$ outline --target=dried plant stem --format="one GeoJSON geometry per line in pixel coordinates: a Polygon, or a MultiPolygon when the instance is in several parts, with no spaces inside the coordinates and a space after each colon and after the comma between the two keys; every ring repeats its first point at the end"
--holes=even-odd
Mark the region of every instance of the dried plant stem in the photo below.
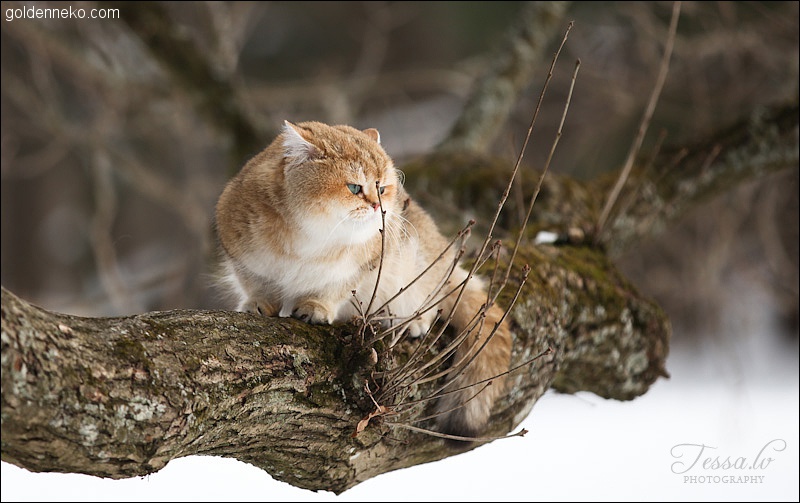
{"type": "MultiPolygon", "coordinates": [[[[483,350],[495,335],[499,326],[504,321],[511,309],[518,299],[530,271],[530,267],[526,265],[523,270],[523,276],[516,292],[508,308],[504,311],[502,316],[492,329],[486,340],[482,342],[480,347],[473,353],[473,351],[481,339],[478,336],[470,349],[466,354],[468,356],[457,362],[455,362],[447,370],[433,376],[430,376],[413,381],[411,384],[420,384],[434,380],[449,373],[454,373],[440,389],[444,389],[464,373],[468,367],[483,350]]],[[[482,326],[478,328],[480,335],[482,326]]],[[[483,320],[481,319],[481,326],[483,320]]]]}
{"type": "Polygon", "coordinates": [[[441,438],[469,442],[488,442],[515,437],[522,437],[529,432],[525,428],[515,433],[514,433],[503,436],[493,437],[466,437],[446,434],[435,431],[417,427],[404,423],[388,422],[383,423],[391,426],[403,428],[417,432],[441,438]]]}
{"type": "Polygon", "coordinates": [[[610,213],[622,189],[630,174],[635,159],[638,153],[651,120],[666,79],[669,68],[669,63],[672,53],[681,6],[681,2],[677,1],[673,3],[672,15],[667,38],[658,76],[646,109],[639,126],[637,134],[631,147],[622,170],[609,196],[598,220],[595,233],[595,242],[599,240],[610,213]]]}
{"type": "MultiPolygon", "coordinates": [[[[383,400],[397,399],[398,392],[402,394],[416,384],[427,383],[449,374],[450,378],[431,396],[440,396],[445,388],[453,384],[466,370],[490,342],[517,300],[530,268],[526,265],[523,270],[523,277],[511,303],[504,311],[499,321],[495,323],[485,340],[481,340],[480,334],[483,330],[487,311],[507,283],[520,240],[531,214],[533,206],[561,135],[580,63],[576,63],[568,98],[557,134],[550,151],[545,169],[533,195],[508,268],[501,284],[493,295],[492,290],[496,284],[499,267],[499,241],[490,246],[493,233],[518,173],[556,64],[574,23],[570,22],[559,47],[554,55],[523,143],[506,187],[498,203],[496,211],[476,258],[465,278],[445,295],[441,294],[463,254],[463,244],[440,283],[428,296],[417,311],[400,322],[377,334],[370,344],[402,329],[419,316],[435,308],[443,301],[451,296],[457,295],[445,320],[433,334],[431,326],[410,358],[401,366],[381,374],[384,381],[379,398],[383,400]],[[492,277],[487,289],[487,301],[445,348],[420,365],[420,360],[431,352],[452,320],[469,283],[478,269],[493,256],[496,261],[492,277]],[[435,370],[443,363],[476,331],[478,335],[464,356],[444,370],[435,370]]],[[[373,312],[372,307],[376,297],[384,259],[385,233],[385,212],[381,211],[384,227],[381,231],[381,255],[375,288],[366,310],[362,312],[363,330],[374,321],[384,322],[395,319],[383,313],[390,303],[443,259],[458,239],[464,239],[474,222],[470,222],[445,248],[432,263],[404,288],[373,312]]],[[[436,318],[441,318],[441,311],[436,318]]]]}
{"type": "MultiPolygon", "coordinates": [[[[473,328],[476,319],[481,316],[488,309],[487,305],[483,305],[467,324],[467,327],[460,332],[455,338],[440,354],[440,359],[446,358],[451,353],[455,350],[473,328]]],[[[457,291],[462,290],[469,278],[465,278],[448,292],[442,296],[433,304],[423,310],[421,309],[417,311],[399,326],[407,324],[417,316],[422,314],[435,307],[457,291]]],[[[451,320],[454,309],[453,309],[450,316],[439,328],[436,335],[421,354],[427,353],[436,344],[451,320]]],[[[416,362],[411,359],[402,366],[385,375],[395,375],[410,367],[416,362]]],[[[430,334],[430,329],[426,336],[430,334]]],[[[418,371],[423,369],[414,369],[418,371]]],[[[442,284],[439,289],[443,288],[442,284]]],[[[431,327],[435,326],[432,323],[431,327]]],[[[426,368],[430,365],[426,365],[426,368]]]]}
{"type": "MultiPolygon", "coordinates": [[[[443,324],[438,328],[434,337],[424,345],[421,343],[418,349],[423,348],[421,351],[415,351],[414,356],[401,366],[386,373],[386,385],[382,396],[386,396],[402,386],[407,387],[404,383],[410,376],[423,371],[447,359],[469,335],[483,315],[485,309],[485,305],[475,314],[467,325],[453,339],[447,346],[425,363],[418,367],[416,366],[422,358],[430,352],[443,334],[447,324],[443,324]]],[[[457,286],[450,292],[452,293],[460,287],[457,286]]]]}
{"type": "Polygon", "coordinates": [[[400,369],[404,372],[391,378],[382,396],[387,395],[399,387],[409,388],[414,385],[430,382],[448,374],[452,374],[448,380],[433,392],[430,396],[439,396],[442,391],[464,373],[468,367],[490,342],[516,302],[526,281],[530,268],[526,265],[523,270],[523,276],[514,297],[500,319],[494,326],[482,344],[478,335],[462,359],[452,363],[448,368],[432,374],[438,364],[442,363],[463,344],[467,337],[476,330],[481,334],[483,327],[487,305],[483,305],[463,330],[439,353],[419,367],[412,367],[416,362],[410,360],[400,369]],[[414,375],[431,368],[424,374],[407,382],[414,375]],[[480,343],[480,347],[476,347],[480,343]]]}
{"type": "Polygon", "coordinates": [[[574,69],[569,90],[562,114],[558,129],[543,169],[532,196],[512,253],[506,273],[501,286],[495,294],[495,299],[507,282],[519,248],[526,229],[531,217],[533,208],[538,196],[552,160],[559,141],[562,135],[564,125],[571,101],[577,76],[581,62],[577,59],[574,69]]]}
{"type": "MultiPolygon", "coordinates": [[[[455,256],[448,273],[438,287],[426,299],[421,305],[420,309],[402,323],[398,325],[393,326],[385,331],[374,340],[370,342],[371,344],[381,339],[386,335],[410,323],[413,319],[427,311],[436,305],[436,304],[424,308],[430,298],[435,296],[439,293],[457,265],[464,252],[463,247],[463,242],[469,234],[471,227],[475,224],[475,220],[470,220],[466,226],[452,239],[441,253],[421,272],[405,286],[399,290],[396,294],[388,299],[379,307],[375,311],[369,321],[383,321],[394,318],[377,316],[378,314],[400,295],[427,273],[439,262],[458,239],[462,239],[462,246],[459,251],[455,256]]],[[[383,254],[380,261],[383,262],[383,254]]]]}
{"type": "Polygon", "coordinates": [[[416,405],[440,398],[440,397],[468,389],[481,384],[487,383],[504,376],[509,375],[519,369],[527,366],[533,363],[537,360],[545,356],[552,354],[554,350],[550,347],[547,348],[535,356],[515,366],[504,372],[484,379],[471,384],[447,391],[441,391],[426,397],[406,402],[400,403],[394,407],[397,409],[407,406],[416,405]]]}
{"type": "Polygon", "coordinates": [[[454,305],[444,325],[440,330],[442,333],[452,320],[453,315],[458,307],[465,290],[468,283],[482,263],[487,249],[492,239],[492,235],[506,201],[509,195],[531,136],[537,118],[548,86],[552,78],[555,65],[568,37],[569,33],[574,25],[574,22],[570,22],[562,40],[553,58],[544,84],[539,96],[526,136],[515,164],[507,186],[504,190],[489,228],[486,233],[486,236],[477,255],[478,258],[470,269],[454,303],[454,305]]]}
{"type": "MultiPolygon", "coordinates": [[[[442,296],[432,304],[426,305],[431,296],[430,294],[418,309],[411,314],[404,317],[400,323],[393,325],[381,332],[377,334],[376,338],[372,341],[373,343],[384,338],[385,336],[398,330],[403,329],[418,317],[437,307],[440,304],[451,294],[461,287],[463,282],[451,289],[449,294],[442,296]]],[[[389,314],[382,316],[378,316],[379,312],[374,314],[376,316],[369,318],[373,321],[389,321],[393,322],[400,318],[389,314]]],[[[440,284],[434,291],[437,296],[445,284],[440,284]]],[[[445,280],[449,277],[445,275],[445,280]]]]}
{"type": "MultiPolygon", "coordinates": [[[[666,130],[662,129],[657,138],[654,147],[643,168],[643,172],[648,172],[652,167],[661,150],[662,145],[667,135],[666,130]]],[[[625,214],[636,199],[637,195],[639,192],[639,187],[637,190],[631,191],[626,200],[621,203],[618,209],[618,214],[625,214]]]]}
{"type": "MultiPolygon", "coordinates": [[[[462,408],[477,397],[493,384],[493,382],[489,381],[479,390],[469,398],[456,406],[449,409],[437,412],[427,416],[415,418],[410,422],[414,423],[420,423],[449,413],[462,408]]],[[[435,396],[437,398],[449,393],[443,393],[435,396]]],[[[459,388],[458,392],[469,388],[459,388]]],[[[396,409],[394,413],[397,413],[396,409]]]]}
{"type": "MultiPolygon", "coordinates": [[[[492,295],[492,291],[497,283],[497,278],[500,267],[500,255],[501,241],[497,240],[492,246],[489,256],[494,258],[494,265],[490,279],[486,289],[487,290],[486,301],[486,305],[491,305],[496,298],[497,297],[492,295]]],[[[502,290],[505,285],[503,282],[498,289],[498,293],[502,290]]]]}
{"type": "MultiPolygon", "coordinates": [[[[450,315],[444,323],[439,327],[435,336],[428,344],[424,351],[418,351],[423,345],[421,340],[420,346],[414,353],[415,356],[408,360],[403,366],[388,372],[383,376],[396,376],[412,366],[418,360],[420,356],[426,354],[440,339],[452,318],[455,308],[450,311],[450,315]]],[[[436,360],[429,363],[433,364],[440,360],[448,357],[468,335],[473,328],[475,320],[485,312],[488,308],[485,304],[473,317],[466,327],[439,355],[436,360]]],[[[399,325],[391,328],[390,331],[406,325],[418,316],[436,307],[451,295],[464,288],[469,278],[465,278],[444,295],[443,295],[434,303],[425,308],[420,308],[399,325]]],[[[437,296],[452,273],[452,268],[444,282],[440,284],[436,291],[437,296]]],[[[427,338],[435,324],[432,324],[430,329],[425,335],[423,341],[427,338]]],[[[485,256],[479,266],[487,261],[490,256],[485,256]]],[[[378,320],[389,319],[377,317],[378,320]]],[[[377,340],[385,336],[383,333],[377,340]]],[[[441,317],[439,313],[437,320],[441,317]]],[[[419,369],[412,369],[415,371],[421,370],[419,369]]]]}
{"type": "MultiPolygon", "coordinates": [[[[405,382],[412,376],[431,368],[443,362],[453,354],[458,348],[475,329],[477,325],[482,325],[485,306],[475,314],[465,328],[458,334],[454,338],[444,349],[420,366],[414,366],[418,363],[421,356],[428,354],[440,337],[443,331],[439,331],[434,339],[430,342],[425,350],[420,353],[415,361],[410,360],[405,364],[399,368],[397,373],[391,375],[387,389],[388,392],[402,386],[405,387],[412,385],[415,381],[405,382]]],[[[441,373],[443,375],[450,371],[455,366],[451,366],[451,368],[441,373]]]]}
{"type": "MultiPolygon", "coordinates": [[[[380,340],[388,334],[405,327],[418,317],[437,307],[442,302],[447,298],[447,295],[441,296],[436,301],[431,303],[431,301],[437,297],[445,286],[459,262],[465,251],[462,247],[454,257],[447,272],[439,282],[420,304],[419,308],[411,314],[405,317],[399,324],[391,326],[381,333],[375,340],[380,340]]],[[[376,310],[374,320],[391,321],[398,319],[394,316],[378,316],[382,309],[389,304],[388,300],[380,309],[376,310]]],[[[396,298],[399,294],[406,290],[418,277],[399,291],[392,299],[396,298]]],[[[444,257],[440,256],[439,260],[444,257]]]]}
{"type": "Polygon", "coordinates": [[[385,248],[386,222],[386,212],[383,207],[380,188],[380,181],[376,181],[375,185],[379,203],[379,210],[381,213],[381,230],[380,228],[381,244],[380,257],[375,285],[365,313],[369,315],[377,294],[384,262],[385,248]]]}
{"type": "MultiPolygon", "coordinates": [[[[469,324],[446,348],[419,367],[414,367],[421,356],[427,354],[437,342],[451,321],[469,282],[476,272],[497,250],[496,246],[492,247],[491,253],[487,254],[487,250],[500,215],[513,186],[528,144],[532,135],[533,129],[556,64],[574,23],[570,22],[559,47],[553,57],[545,82],[541,91],[524,141],[505,189],[498,204],[495,214],[477,256],[465,279],[460,284],[455,302],[446,320],[429,343],[424,351],[415,352],[415,358],[411,358],[402,366],[387,374],[387,382],[381,397],[387,397],[412,376],[444,362],[458,347],[478,325],[479,334],[482,329],[486,311],[493,301],[485,303],[469,324]]],[[[432,376],[424,375],[404,385],[407,388],[418,382],[428,382],[450,373],[454,374],[442,388],[449,385],[464,372],[467,367],[480,353],[494,336],[500,323],[504,321],[510,310],[510,305],[504,312],[500,322],[493,327],[491,333],[475,352],[472,347],[466,357],[450,366],[447,370],[438,372],[432,376]]],[[[569,103],[569,98],[557,137],[551,150],[549,164],[562,129],[569,103]]],[[[512,260],[502,285],[495,294],[495,298],[506,284],[509,276],[512,260]]],[[[574,74],[570,91],[570,100],[574,86],[575,76],[574,74]]],[[[488,300],[494,280],[496,273],[489,286],[488,300]]],[[[521,289],[521,284],[513,300],[516,301],[521,289]]],[[[449,292],[443,299],[456,292],[449,292]]],[[[477,337],[474,346],[481,340],[477,337]]],[[[543,181],[540,180],[537,192],[543,181]]],[[[531,206],[536,196],[533,196],[531,206]]],[[[529,269],[526,265],[526,274],[529,269]]],[[[575,72],[579,66],[578,61],[575,72]]],[[[529,208],[528,219],[531,212],[529,208]]]]}
{"type": "MultiPolygon", "coordinates": [[[[555,65],[575,22],[570,22],[562,40],[553,58],[546,78],[542,89],[540,92],[534,112],[524,141],[516,161],[507,186],[502,195],[493,219],[477,257],[482,257],[492,238],[492,234],[498,221],[500,214],[509,195],[519,169],[541,108],[542,103],[547,89],[552,78],[555,65]]],[[[469,273],[470,278],[478,268],[474,264],[469,273]]]]}

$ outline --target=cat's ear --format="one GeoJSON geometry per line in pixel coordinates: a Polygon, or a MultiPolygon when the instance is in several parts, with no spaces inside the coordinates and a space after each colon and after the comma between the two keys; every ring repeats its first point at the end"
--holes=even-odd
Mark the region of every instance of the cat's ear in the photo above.
{"type": "Polygon", "coordinates": [[[366,134],[371,138],[377,143],[380,144],[380,134],[378,130],[374,128],[369,128],[362,131],[366,134]]]}
{"type": "Polygon", "coordinates": [[[284,135],[283,143],[284,151],[284,158],[287,162],[287,167],[294,166],[302,164],[319,156],[318,148],[305,139],[300,133],[298,126],[288,121],[284,121],[283,133],[284,135]]]}

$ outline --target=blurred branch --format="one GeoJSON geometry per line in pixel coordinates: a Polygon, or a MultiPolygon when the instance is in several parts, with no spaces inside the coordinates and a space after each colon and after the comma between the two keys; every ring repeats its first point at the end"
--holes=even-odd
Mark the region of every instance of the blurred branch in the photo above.
{"type": "MultiPolygon", "coordinates": [[[[447,92],[463,98],[467,95],[473,79],[470,74],[452,69],[413,69],[415,70],[385,71],[376,76],[360,76],[354,75],[346,76],[337,84],[341,90],[351,96],[354,90],[371,89],[371,98],[383,98],[403,92],[418,93],[447,92]]],[[[276,83],[267,88],[256,86],[243,90],[248,101],[257,103],[267,109],[275,109],[288,102],[303,105],[317,102],[330,86],[327,82],[322,83],[317,79],[305,81],[296,81],[288,84],[276,83]]]]}
{"type": "MultiPolygon", "coordinates": [[[[798,105],[794,103],[755,111],[750,117],[687,145],[661,148],[655,157],[644,155],[641,163],[635,164],[620,196],[619,211],[611,213],[603,237],[598,244],[614,257],[648,236],[657,235],[688,211],[744,182],[783,170],[798,169],[798,105]]],[[[438,224],[446,229],[458,228],[462,221],[452,222],[454,215],[462,215],[465,210],[472,214],[490,214],[505,189],[505,178],[513,165],[507,160],[466,153],[434,153],[414,161],[403,167],[409,192],[417,195],[422,205],[435,214],[438,224]],[[431,197],[425,194],[425,186],[451,186],[456,179],[458,191],[450,191],[431,197]]],[[[570,177],[551,173],[545,178],[527,234],[531,240],[541,230],[557,233],[560,240],[575,244],[594,241],[597,219],[604,203],[604,197],[619,177],[619,169],[587,182],[581,182],[570,177]]],[[[510,198],[497,225],[508,233],[518,226],[519,201],[510,198]]],[[[535,186],[539,173],[533,170],[522,170],[522,186],[535,186]]],[[[479,221],[475,232],[484,232],[479,221]]]]}
{"type": "Polygon", "coordinates": [[[486,56],[489,66],[486,72],[476,83],[460,115],[445,140],[436,149],[445,152],[456,152],[471,151],[476,153],[487,152],[515,104],[520,93],[532,82],[534,71],[541,68],[546,59],[546,51],[550,42],[563,28],[561,22],[570,2],[527,2],[522,9],[519,21],[505,42],[486,56]]]}
{"type": "Polygon", "coordinates": [[[184,222],[187,228],[199,238],[203,248],[210,248],[208,232],[209,217],[205,208],[198,199],[198,194],[186,191],[168,177],[145,165],[134,157],[131,153],[120,151],[117,143],[108,137],[112,129],[111,124],[120,122],[118,110],[103,108],[102,113],[88,128],[81,124],[76,124],[63,114],[62,110],[54,107],[48,107],[36,93],[20,79],[14,76],[7,76],[4,82],[6,96],[21,109],[30,108],[43,111],[38,114],[39,121],[56,146],[66,145],[79,151],[84,155],[95,159],[98,153],[114,161],[109,165],[134,188],[142,194],[160,203],[177,214],[184,222]],[[87,135],[87,129],[93,133],[87,135]]]}
{"type": "Polygon", "coordinates": [[[323,98],[320,103],[327,109],[328,123],[341,124],[352,124],[358,114],[358,110],[363,103],[365,95],[376,83],[385,58],[389,42],[389,36],[393,23],[393,11],[398,6],[404,7],[404,3],[392,4],[385,2],[363,2],[363,6],[367,15],[367,20],[364,24],[364,31],[360,52],[350,78],[350,86],[345,87],[340,80],[325,87],[326,92],[322,94],[323,98]]]}
{"type": "Polygon", "coordinates": [[[650,123],[668,73],[670,59],[672,54],[680,11],[681,2],[673,2],[672,17],[658,75],[648,103],[642,118],[636,135],[620,174],[608,197],[598,220],[596,234],[600,235],[607,219],[633,166],[634,161],[639,152],[645,135],[650,123]]]}
{"type": "Polygon", "coordinates": [[[152,54],[186,91],[195,102],[199,111],[222,133],[231,135],[232,147],[232,165],[238,167],[263,147],[263,140],[257,128],[251,121],[237,99],[237,93],[230,81],[222,78],[214,72],[209,61],[195,46],[190,40],[183,36],[176,30],[167,10],[158,2],[143,1],[134,3],[122,2],[100,2],[101,7],[118,8],[122,19],[150,50],[152,54]]]}
{"type": "Polygon", "coordinates": [[[105,151],[99,150],[92,157],[92,175],[94,186],[95,209],[91,221],[90,238],[99,276],[105,290],[116,309],[122,312],[129,311],[140,311],[141,307],[135,305],[133,299],[125,283],[120,276],[116,252],[113,241],[113,226],[117,213],[117,196],[112,177],[111,163],[105,151]]]}
{"type": "Polygon", "coordinates": [[[783,296],[790,296],[797,299],[798,293],[798,269],[796,255],[793,261],[792,253],[781,238],[782,233],[777,223],[783,221],[778,216],[783,201],[788,191],[779,190],[778,186],[766,187],[766,193],[762,195],[763,203],[758,206],[756,217],[758,222],[757,228],[765,253],[767,266],[770,270],[774,286],[785,292],[783,296]]]}
{"type": "MultiPolygon", "coordinates": [[[[610,253],[617,254],[632,243],[657,232],[692,208],[744,181],[782,170],[798,168],[798,116],[800,112],[796,103],[756,110],[751,116],[732,126],[691,145],[676,147],[663,151],[657,156],[652,169],[635,168],[623,191],[628,200],[624,212],[611,216],[609,237],[602,236],[601,242],[608,246],[610,253]]],[[[608,177],[597,181],[596,190],[606,193],[610,184],[608,177]]]]}

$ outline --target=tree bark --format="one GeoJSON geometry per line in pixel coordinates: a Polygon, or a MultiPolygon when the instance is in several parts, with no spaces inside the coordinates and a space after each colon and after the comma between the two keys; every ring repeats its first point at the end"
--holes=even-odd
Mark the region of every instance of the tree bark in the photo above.
{"type": "MultiPolygon", "coordinates": [[[[116,479],[152,473],[176,457],[199,454],[233,457],[265,469],[274,477],[302,488],[340,492],[380,473],[446,457],[459,451],[440,440],[390,423],[432,428],[429,422],[412,423],[426,413],[424,407],[378,419],[353,438],[359,421],[375,409],[364,390],[374,367],[368,350],[360,348],[353,325],[313,327],[291,319],[267,318],[236,312],[174,311],[119,318],[90,319],[46,312],[2,289],[3,460],[36,471],[79,472],[116,479]]],[[[526,247],[520,256],[536,266],[523,289],[522,300],[513,312],[516,335],[513,361],[516,365],[549,348],[554,352],[510,375],[512,393],[495,408],[490,435],[504,435],[525,418],[536,400],[551,386],[570,393],[584,388],[611,398],[629,399],[642,394],[663,371],[670,326],[659,308],[638,295],[597,249],[562,247],[526,247]]],[[[407,401],[430,397],[435,382],[413,387],[407,401]]],[[[393,357],[402,361],[414,347],[409,343],[393,357]]]]}
{"type": "MultiPolygon", "coordinates": [[[[441,459],[482,443],[457,446],[408,427],[433,428],[425,406],[405,408],[395,402],[430,398],[436,383],[415,384],[381,400],[384,409],[357,435],[359,423],[377,410],[364,384],[377,394],[377,374],[403,362],[416,347],[411,340],[389,354],[377,343],[377,362],[352,325],[311,326],[292,319],[264,318],[244,313],[216,311],[176,311],[148,313],[132,317],[90,319],[48,312],[2,290],[2,460],[33,470],[83,473],[120,479],[155,472],[179,456],[214,455],[233,457],[260,467],[278,479],[302,488],[340,492],[386,471],[441,459]]],[[[593,226],[612,180],[583,183],[563,177],[547,177],[533,220],[512,267],[511,280],[498,301],[509,306],[525,263],[532,267],[510,316],[515,331],[512,368],[549,349],[546,355],[512,372],[509,392],[493,410],[490,436],[511,433],[548,388],[570,393],[583,390],[624,401],[643,394],[658,377],[664,375],[671,326],[661,308],[642,296],[615,268],[609,255],[666,224],[685,209],[748,178],[783,169],[798,169],[798,108],[795,104],[767,111],[681,151],[661,153],[649,169],[636,169],[627,186],[636,188],[620,199],[621,208],[598,240],[593,226]],[[565,238],[551,245],[535,245],[530,237],[538,230],[553,230],[565,238]]],[[[507,163],[471,156],[437,154],[404,167],[410,185],[428,183],[437,176],[453,181],[452,202],[486,216],[503,185],[497,169],[507,163]]],[[[514,217],[500,219],[505,229],[514,228],[514,217]]],[[[500,253],[501,270],[507,265],[508,253],[500,253]]],[[[522,181],[538,178],[531,172],[522,181]]]]}

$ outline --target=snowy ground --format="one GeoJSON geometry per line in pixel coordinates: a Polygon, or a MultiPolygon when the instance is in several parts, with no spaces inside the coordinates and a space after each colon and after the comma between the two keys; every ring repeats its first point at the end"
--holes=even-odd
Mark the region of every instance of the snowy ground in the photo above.
{"type": "Polygon", "coordinates": [[[314,493],[277,482],[258,469],[232,460],[203,457],[178,458],[161,471],[148,477],[114,482],[82,475],[35,474],[2,462],[2,500],[159,501],[195,500],[268,501],[359,501],[616,500],[755,500],[798,501],[798,426],[798,342],[779,342],[769,334],[763,319],[751,319],[729,334],[720,334],[691,349],[676,343],[667,365],[673,378],[657,382],[647,394],[631,402],[607,401],[590,394],[564,395],[549,393],[540,400],[522,426],[531,432],[525,437],[497,441],[468,453],[434,463],[386,474],[366,482],[337,497],[331,493],[314,493]]]}

